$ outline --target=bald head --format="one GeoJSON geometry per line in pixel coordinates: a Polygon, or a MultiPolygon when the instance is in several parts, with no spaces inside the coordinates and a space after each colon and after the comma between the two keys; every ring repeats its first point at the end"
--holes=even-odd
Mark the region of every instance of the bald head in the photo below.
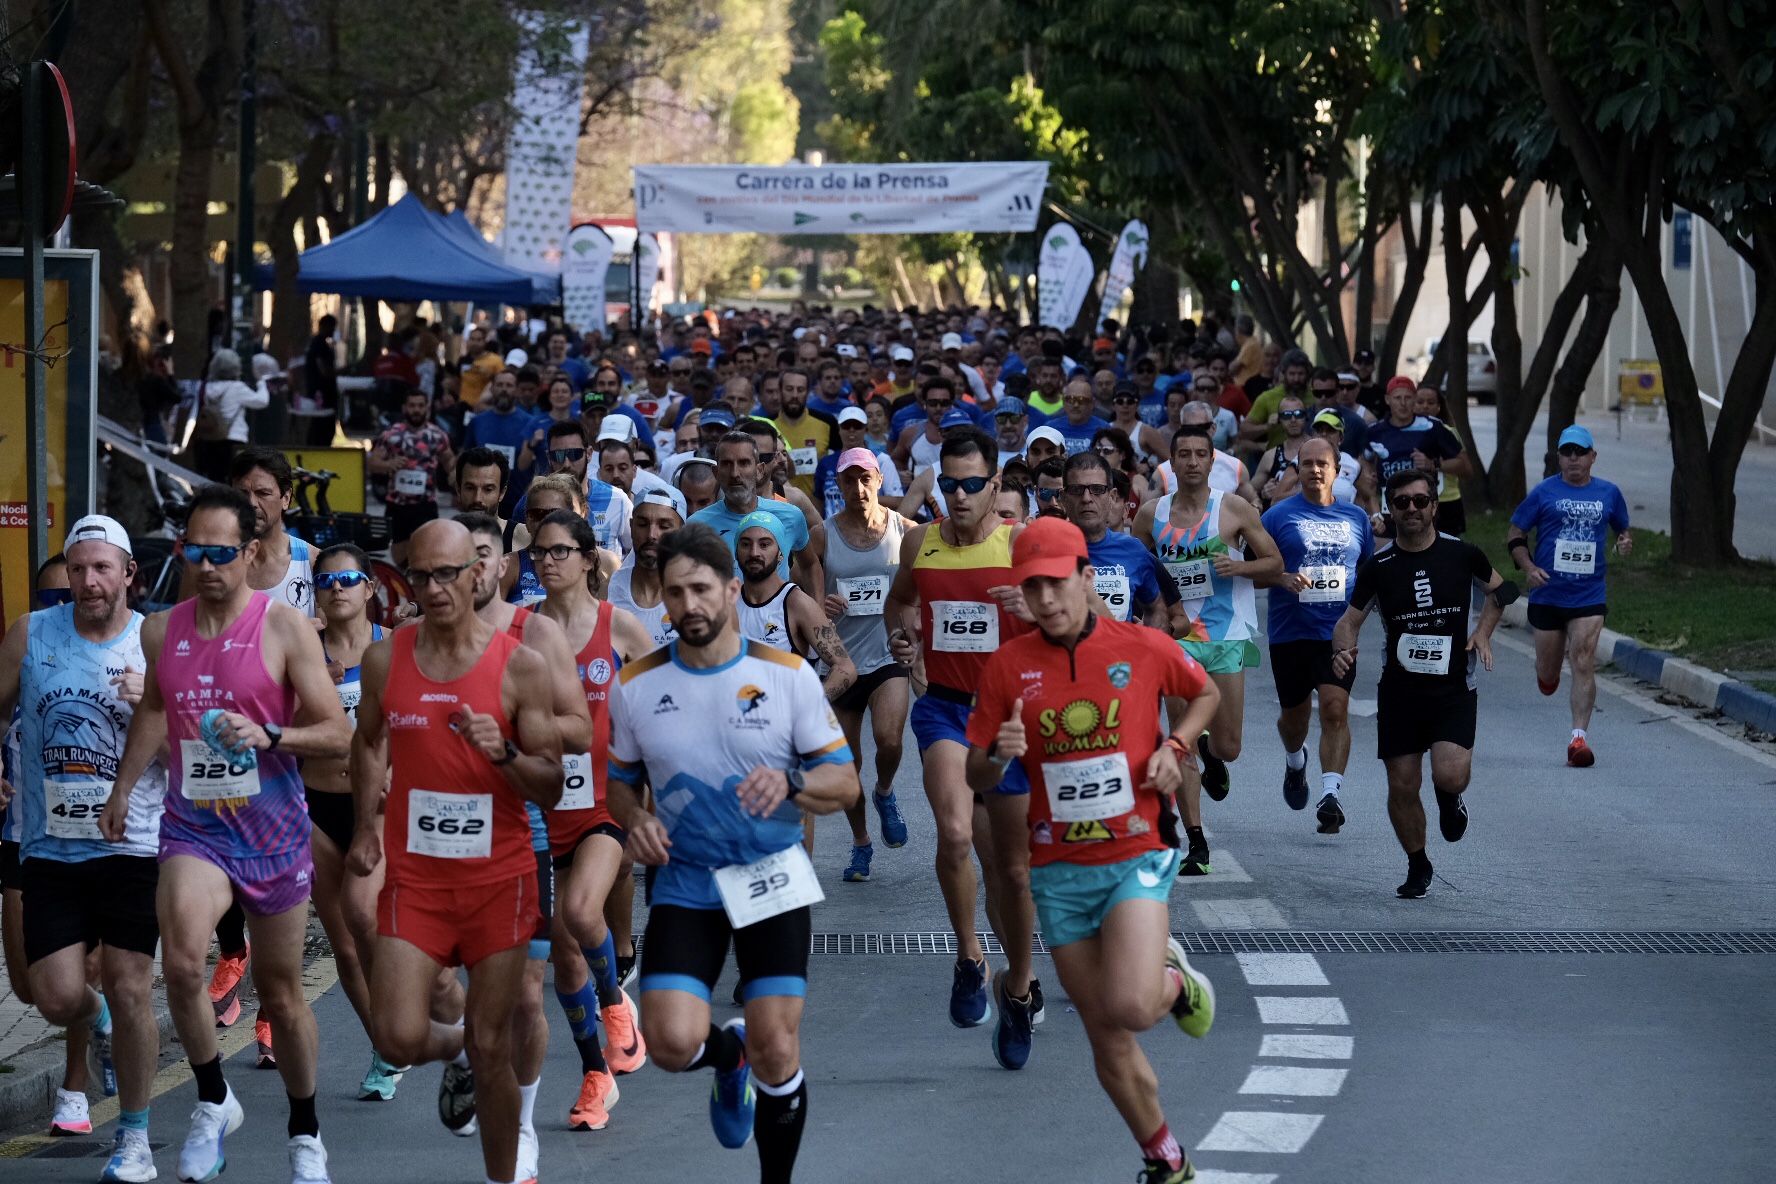
{"type": "Polygon", "coordinates": [[[1323,459],[1329,461],[1336,465],[1338,450],[1331,442],[1319,437],[1313,437],[1304,441],[1300,449],[1299,460],[1305,460],[1310,458],[1323,459]]]}
{"type": "Polygon", "coordinates": [[[436,566],[466,564],[475,562],[475,552],[472,534],[461,523],[450,519],[438,519],[423,524],[412,535],[408,549],[410,566],[424,571],[436,566]]]}

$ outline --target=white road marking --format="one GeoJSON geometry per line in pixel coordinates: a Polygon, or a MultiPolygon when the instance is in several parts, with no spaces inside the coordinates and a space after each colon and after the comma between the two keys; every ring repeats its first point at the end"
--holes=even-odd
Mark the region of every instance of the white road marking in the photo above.
{"type": "Polygon", "coordinates": [[[1334,1097],[1340,1092],[1348,1070],[1341,1068],[1313,1068],[1290,1066],[1254,1065],[1240,1088],[1239,1093],[1286,1096],[1334,1097]]]}
{"type": "Polygon", "coordinates": [[[1270,986],[1325,986],[1329,983],[1313,954],[1289,953],[1239,953],[1235,955],[1248,984],[1270,986]]]}
{"type": "Polygon", "coordinates": [[[1348,1025],[1350,1021],[1342,1001],[1336,997],[1293,997],[1255,996],[1262,1024],[1323,1026],[1348,1025]]]}
{"type": "Polygon", "coordinates": [[[1196,1184],[1272,1184],[1277,1178],[1276,1174],[1268,1173],[1254,1173],[1232,1172],[1198,1168],[1195,1177],[1196,1184]]]}
{"type": "Polygon", "coordinates": [[[1273,1153],[1295,1153],[1302,1149],[1323,1120],[1323,1115],[1254,1111],[1230,1111],[1221,1115],[1216,1124],[1196,1147],[1197,1151],[1227,1151],[1273,1153]]]}
{"type": "Polygon", "coordinates": [[[1207,879],[1211,883],[1251,883],[1252,878],[1229,852],[1211,847],[1211,872],[1207,879]]]}
{"type": "Polygon", "coordinates": [[[1263,1057],[1321,1060],[1346,1060],[1352,1057],[1353,1038],[1349,1036],[1318,1034],[1284,1033],[1269,1033],[1264,1035],[1259,1055],[1263,1057]]]}
{"type": "Polygon", "coordinates": [[[1351,697],[1348,703],[1348,714],[1352,716],[1373,717],[1377,714],[1379,700],[1351,697]]]}
{"type": "Polygon", "coordinates": [[[1205,928],[1242,930],[1261,929],[1285,929],[1289,926],[1283,915],[1271,901],[1261,898],[1228,900],[1192,900],[1192,906],[1205,928]]]}

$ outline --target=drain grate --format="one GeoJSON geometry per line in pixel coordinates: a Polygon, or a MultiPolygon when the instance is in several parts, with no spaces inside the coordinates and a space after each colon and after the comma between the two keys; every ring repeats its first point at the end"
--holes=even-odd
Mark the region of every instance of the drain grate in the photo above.
{"type": "MultiPolygon", "coordinates": [[[[1174,933],[1189,954],[1212,954],[1288,952],[1321,953],[1703,954],[1707,955],[1776,954],[1776,932],[1488,931],[1459,932],[1449,931],[1416,932],[1241,930],[1174,933]]],[[[815,955],[956,955],[955,937],[950,932],[912,932],[908,933],[815,933],[810,951],[815,955]]],[[[982,938],[989,954],[1003,953],[995,939],[988,935],[982,938]]],[[[1047,949],[1038,936],[1037,952],[1047,949]]]]}

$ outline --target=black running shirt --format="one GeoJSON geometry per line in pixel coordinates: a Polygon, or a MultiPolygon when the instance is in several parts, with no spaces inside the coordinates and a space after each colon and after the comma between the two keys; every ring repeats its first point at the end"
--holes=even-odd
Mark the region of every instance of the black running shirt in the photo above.
{"type": "Polygon", "coordinates": [[[1427,550],[1412,552],[1394,546],[1374,556],[1358,569],[1350,604],[1363,611],[1379,610],[1386,630],[1387,653],[1381,678],[1382,687],[1436,694],[1475,688],[1473,665],[1467,653],[1472,583],[1487,586],[1495,574],[1490,561],[1478,547],[1448,535],[1439,534],[1427,550]]]}

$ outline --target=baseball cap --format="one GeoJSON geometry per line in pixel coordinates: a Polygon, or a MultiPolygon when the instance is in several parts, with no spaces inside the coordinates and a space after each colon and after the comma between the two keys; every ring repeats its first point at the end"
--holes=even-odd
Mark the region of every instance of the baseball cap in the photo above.
{"type": "Polygon", "coordinates": [[[1390,395],[1399,389],[1416,392],[1418,384],[1410,377],[1405,375],[1396,375],[1386,383],[1385,394],[1390,395]]]}
{"type": "Polygon", "coordinates": [[[940,346],[941,350],[960,349],[963,343],[960,333],[948,332],[941,337],[940,346]]]}
{"type": "Polygon", "coordinates": [[[894,361],[910,361],[914,359],[914,354],[911,348],[903,345],[898,345],[891,348],[889,352],[890,359],[894,361]]]}
{"type": "Polygon", "coordinates": [[[1587,428],[1577,424],[1573,424],[1564,429],[1558,439],[1557,448],[1572,444],[1579,445],[1588,451],[1594,449],[1594,438],[1587,428]]]}
{"type": "Polygon", "coordinates": [[[674,510],[679,516],[681,521],[687,517],[686,504],[683,496],[678,489],[671,487],[652,486],[635,496],[634,503],[636,507],[649,504],[665,506],[674,510]]]}
{"type": "Polygon", "coordinates": [[[1342,384],[1356,384],[1361,382],[1359,376],[1352,371],[1341,371],[1337,373],[1337,380],[1342,384]]]}
{"type": "Polygon", "coordinates": [[[596,442],[611,440],[627,442],[634,440],[635,428],[633,422],[623,415],[609,415],[602,423],[594,441],[596,442]]]}
{"type": "Polygon", "coordinates": [[[64,543],[64,550],[78,543],[90,541],[106,542],[118,547],[126,554],[133,557],[132,546],[127,532],[122,525],[113,518],[103,515],[88,515],[75,522],[68,531],[64,543]]]}
{"type": "Polygon", "coordinates": [[[670,372],[669,364],[663,359],[655,359],[647,364],[647,372],[651,374],[666,374],[670,372]]]}
{"type": "Polygon", "coordinates": [[[836,466],[836,471],[841,472],[854,467],[860,467],[879,472],[880,464],[875,454],[867,448],[854,448],[846,450],[839,455],[836,466]]]}
{"type": "Polygon", "coordinates": [[[1057,429],[1049,426],[1042,426],[1031,432],[1027,439],[1027,446],[1040,440],[1048,442],[1060,448],[1065,451],[1067,445],[1065,439],[1057,429]]]}
{"type": "Polygon", "coordinates": [[[1359,349],[1353,356],[1352,360],[1354,365],[1362,365],[1375,363],[1376,357],[1375,353],[1369,349],[1359,349]]]}
{"type": "Polygon", "coordinates": [[[868,417],[866,412],[861,408],[854,406],[847,406],[840,411],[836,417],[836,422],[842,425],[848,423],[867,423],[868,417]]]}
{"type": "Polygon", "coordinates": [[[1113,341],[1106,337],[1100,337],[1094,340],[1093,347],[1094,352],[1102,350],[1114,350],[1115,346],[1113,341]]]}
{"type": "Polygon", "coordinates": [[[797,327],[792,332],[792,338],[798,341],[805,336],[808,330],[804,327],[797,327]]]}
{"type": "Polygon", "coordinates": [[[1311,422],[1312,427],[1330,426],[1342,432],[1344,431],[1344,422],[1335,410],[1327,409],[1318,413],[1311,422]]]}
{"type": "Polygon", "coordinates": [[[847,343],[842,343],[835,346],[835,351],[838,356],[848,358],[854,358],[858,356],[858,351],[855,346],[847,343]]]}
{"type": "Polygon", "coordinates": [[[690,342],[689,351],[693,353],[704,354],[713,354],[713,347],[707,339],[697,339],[690,342]]]}
{"type": "Polygon", "coordinates": [[[713,425],[730,428],[735,425],[735,420],[731,410],[724,406],[711,406],[703,409],[699,420],[700,425],[713,425]]]}
{"type": "Polygon", "coordinates": [[[939,423],[940,429],[947,429],[960,426],[971,426],[976,422],[969,413],[959,408],[954,407],[945,413],[939,423]]]}
{"type": "Polygon", "coordinates": [[[1114,384],[1112,397],[1139,396],[1139,390],[1133,382],[1124,380],[1114,384]]]}
{"type": "Polygon", "coordinates": [[[999,400],[994,411],[994,418],[1011,417],[1020,417],[1027,414],[1026,404],[1020,399],[1014,396],[1007,396],[999,400]]]}
{"type": "Polygon", "coordinates": [[[526,351],[520,348],[514,348],[507,353],[504,360],[506,365],[517,368],[525,366],[529,360],[529,356],[526,351]]]}
{"type": "Polygon", "coordinates": [[[1058,517],[1041,517],[1031,521],[1012,544],[1012,579],[1019,583],[1037,577],[1064,578],[1077,572],[1081,560],[1089,561],[1089,555],[1083,533],[1072,523],[1058,517]]]}

